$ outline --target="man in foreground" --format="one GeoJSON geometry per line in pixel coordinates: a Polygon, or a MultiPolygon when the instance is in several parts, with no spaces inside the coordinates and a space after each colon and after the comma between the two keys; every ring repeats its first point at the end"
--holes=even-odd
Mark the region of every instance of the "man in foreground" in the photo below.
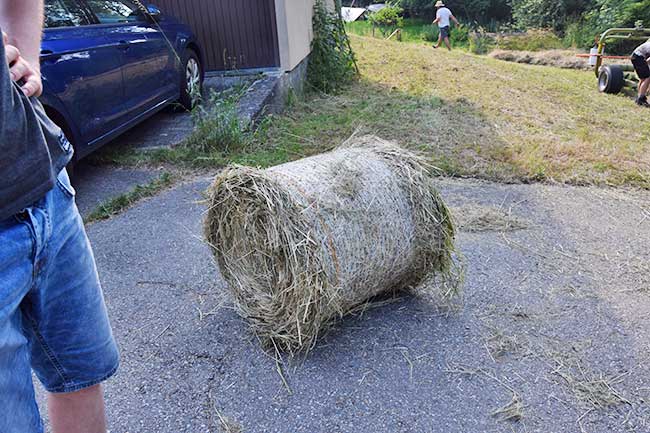
{"type": "Polygon", "coordinates": [[[457,26],[461,25],[453,15],[449,9],[445,7],[443,1],[438,0],[435,5],[437,9],[436,18],[433,22],[433,24],[438,24],[439,30],[439,37],[437,43],[432,48],[438,48],[443,40],[449,51],[451,51],[451,47],[449,39],[450,33],[450,19],[454,21],[457,26]]]}
{"type": "Polygon", "coordinates": [[[6,34],[0,47],[0,262],[0,433],[39,433],[43,431],[32,382],[32,368],[48,392],[48,405],[51,428],[54,433],[106,433],[106,424],[101,383],[117,371],[118,355],[109,324],[92,253],[74,199],[74,192],[64,167],[72,157],[72,148],[58,127],[48,119],[37,99],[42,90],[39,61],[43,16],[43,0],[0,0],[0,26],[6,34]]]}
{"type": "Polygon", "coordinates": [[[650,86],[650,68],[647,61],[650,59],[650,39],[644,43],[635,49],[631,57],[631,61],[638,76],[639,80],[637,97],[635,101],[637,105],[648,107],[649,106],[647,99],[647,93],[650,86]]]}

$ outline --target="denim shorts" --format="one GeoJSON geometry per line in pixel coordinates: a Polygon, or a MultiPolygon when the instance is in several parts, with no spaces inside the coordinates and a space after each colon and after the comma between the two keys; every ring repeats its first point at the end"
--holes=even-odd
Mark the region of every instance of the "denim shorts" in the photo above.
{"type": "Polygon", "coordinates": [[[646,79],[650,77],[650,68],[645,58],[634,53],[631,57],[631,61],[634,67],[635,71],[640,79],[642,80],[646,79]]]}
{"type": "Polygon", "coordinates": [[[73,392],[99,383],[116,373],[119,361],[118,353],[109,323],[92,251],[74,200],[75,193],[67,174],[64,169],[58,176],[56,185],[45,197],[16,216],[0,222],[0,433],[30,433],[43,431],[32,382],[32,368],[46,390],[53,393],[73,392]]]}

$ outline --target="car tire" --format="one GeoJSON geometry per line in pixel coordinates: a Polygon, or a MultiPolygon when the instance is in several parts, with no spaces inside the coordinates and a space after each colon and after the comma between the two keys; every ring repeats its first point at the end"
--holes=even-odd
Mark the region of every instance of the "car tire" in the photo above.
{"type": "Polygon", "coordinates": [[[203,82],[203,70],[198,56],[192,49],[187,49],[184,53],[181,72],[181,94],[179,102],[186,110],[191,110],[200,102],[203,82]]]}
{"type": "Polygon", "coordinates": [[[601,68],[598,79],[599,91],[604,93],[613,94],[619,93],[623,88],[625,80],[624,75],[624,71],[620,65],[608,65],[601,68]]]}

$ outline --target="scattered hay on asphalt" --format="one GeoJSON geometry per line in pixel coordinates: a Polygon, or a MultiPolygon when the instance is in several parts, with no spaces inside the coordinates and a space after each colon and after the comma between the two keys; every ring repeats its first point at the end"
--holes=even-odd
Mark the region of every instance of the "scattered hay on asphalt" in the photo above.
{"type": "Polygon", "coordinates": [[[453,256],[455,230],[448,210],[435,188],[432,170],[416,154],[375,137],[367,136],[349,140],[334,151],[264,170],[238,166],[229,167],[219,174],[208,192],[209,207],[205,221],[205,235],[223,276],[229,284],[238,312],[249,321],[254,331],[264,344],[292,353],[309,350],[333,320],[351,311],[375,295],[414,286],[434,273],[444,284],[439,285],[450,297],[458,291],[461,279],[456,279],[459,268],[453,256]]]}
{"type": "Polygon", "coordinates": [[[223,433],[243,433],[243,429],[239,423],[229,418],[224,416],[217,412],[219,419],[219,425],[223,433]]]}
{"type": "Polygon", "coordinates": [[[625,384],[623,380],[634,372],[626,371],[616,374],[605,374],[595,371],[585,362],[583,352],[592,345],[591,339],[579,342],[548,341],[540,352],[540,356],[546,359],[552,369],[551,374],[560,378],[559,383],[565,385],[570,392],[583,408],[589,412],[608,409],[621,405],[631,405],[630,400],[625,396],[626,390],[621,388],[625,384]]]}
{"type": "Polygon", "coordinates": [[[506,390],[511,393],[511,400],[505,405],[495,409],[491,415],[502,421],[519,422],[524,418],[524,410],[525,406],[521,395],[510,385],[503,379],[499,378],[495,371],[480,367],[475,368],[460,364],[448,364],[444,372],[450,374],[454,374],[468,378],[481,377],[489,379],[506,390]]]}
{"type": "Polygon", "coordinates": [[[453,208],[451,213],[454,215],[457,226],[460,231],[471,232],[480,232],[495,231],[500,232],[521,230],[528,228],[528,224],[523,219],[513,215],[510,211],[506,211],[500,208],[477,205],[467,205],[453,208]]]}
{"type": "Polygon", "coordinates": [[[522,400],[519,394],[513,391],[511,401],[505,405],[493,411],[492,415],[503,421],[509,421],[516,422],[521,421],[524,415],[524,405],[522,400]]]}
{"type": "Polygon", "coordinates": [[[509,335],[500,329],[493,326],[490,330],[490,335],[485,340],[487,350],[493,360],[510,355],[525,355],[527,352],[526,346],[517,335],[509,335]]]}
{"type": "Polygon", "coordinates": [[[488,54],[491,57],[500,60],[518,63],[537,65],[552,66],[566,69],[591,70],[587,60],[588,59],[576,57],[577,52],[564,50],[530,51],[521,51],[501,50],[497,49],[488,54]]]}
{"type": "Polygon", "coordinates": [[[623,404],[631,404],[629,400],[624,396],[622,391],[614,388],[623,382],[623,378],[631,373],[627,372],[615,376],[609,375],[596,374],[585,369],[580,364],[568,365],[560,361],[553,372],[553,373],[562,378],[577,400],[581,402],[587,409],[593,410],[606,409],[623,404]]]}

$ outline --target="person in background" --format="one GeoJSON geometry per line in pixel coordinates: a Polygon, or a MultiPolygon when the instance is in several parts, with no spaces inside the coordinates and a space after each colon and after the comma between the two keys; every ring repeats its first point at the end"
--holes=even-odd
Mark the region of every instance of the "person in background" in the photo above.
{"type": "Polygon", "coordinates": [[[0,372],[0,433],[40,433],[44,431],[32,381],[32,369],[46,390],[51,432],[56,433],[105,433],[107,427],[101,383],[116,372],[119,362],[117,349],[109,323],[92,251],[75,203],[74,192],[65,169],[72,156],[72,147],[62,132],[47,116],[37,98],[42,92],[39,58],[43,19],[43,0],[0,0],[0,28],[5,32],[0,47],[0,372]]]}
{"type": "Polygon", "coordinates": [[[451,51],[451,47],[449,39],[450,33],[450,20],[453,20],[458,27],[460,24],[449,9],[444,5],[443,1],[438,0],[435,5],[437,9],[436,18],[433,22],[433,24],[437,24],[439,28],[439,37],[437,43],[432,48],[438,48],[443,40],[449,51],[451,51]]]}
{"type": "Polygon", "coordinates": [[[647,95],[650,84],[650,68],[647,61],[650,59],[650,39],[636,48],[631,57],[631,61],[638,76],[639,80],[637,97],[635,101],[637,105],[648,107],[647,95]]]}

